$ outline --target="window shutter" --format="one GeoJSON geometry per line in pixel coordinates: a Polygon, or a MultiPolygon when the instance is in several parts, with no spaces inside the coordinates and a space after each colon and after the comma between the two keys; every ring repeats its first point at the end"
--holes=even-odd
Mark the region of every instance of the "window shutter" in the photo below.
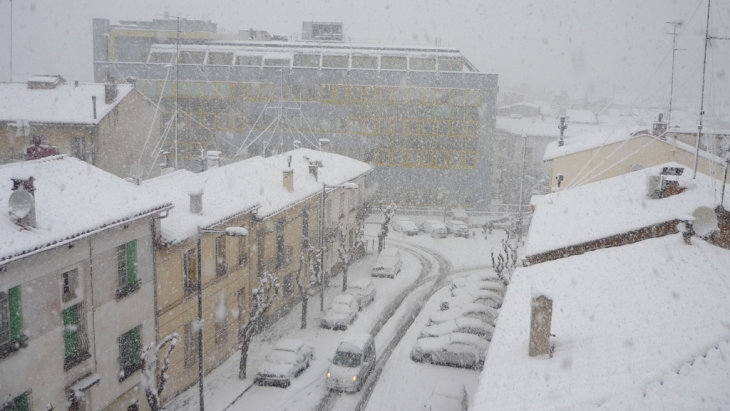
{"type": "Polygon", "coordinates": [[[19,342],[23,340],[22,304],[21,303],[21,291],[20,286],[17,286],[8,290],[8,294],[10,318],[11,339],[14,341],[19,342]]]}
{"type": "Polygon", "coordinates": [[[63,314],[64,332],[65,354],[66,357],[73,355],[76,351],[78,344],[78,338],[77,329],[71,329],[70,325],[71,326],[77,326],[75,311],[75,307],[74,307],[64,310],[63,314]]]}
{"type": "Polygon", "coordinates": [[[129,286],[137,282],[137,241],[133,240],[127,244],[127,278],[129,286]]]}
{"type": "Polygon", "coordinates": [[[141,364],[141,328],[139,326],[132,330],[130,338],[130,359],[133,364],[141,364]]]}

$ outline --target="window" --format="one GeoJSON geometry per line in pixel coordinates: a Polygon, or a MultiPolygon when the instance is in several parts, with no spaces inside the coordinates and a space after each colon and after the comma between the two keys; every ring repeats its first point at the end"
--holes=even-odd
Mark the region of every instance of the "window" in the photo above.
{"type": "Polygon", "coordinates": [[[155,63],[168,64],[172,61],[173,55],[172,53],[164,52],[151,52],[149,58],[149,63],[155,63]]]}
{"type": "Polygon", "coordinates": [[[216,275],[220,276],[226,274],[228,269],[226,259],[226,235],[222,235],[215,238],[215,244],[216,266],[216,275]]]}
{"type": "Polygon", "coordinates": [[[86,333],[85,314],[83,303],[79,303],[63,311],[63,323],[64,345],[65,349],[64,370],[68,370],[90,357],[88,349],[89,345],[86,333]]]}
{"type": "Polygon", "coordinates": [[[289,274],[284,277],[283,284],[283,290],[284,296],[287,296],[293,293],[293,274],[289,274]]]}
{"type": "Polygon", "coordinates": [[[410,58],[410,70],[431,71],[435,71],[436,67],[436,58],[410,58]]]}
{"type": "Polygon", "coordinates": [[[302,216],[302,248],[304,249],[309,248],[309,209],[304,209],[302,216]]]}
{"type": "Polygon", "coordinates": [[[400,57],[382,56],[381,59],[381,69],[386,70],[407,70],[407,57],[400,57]]]}
{"type": "Polygon", "coordinates": [[[348,68],[349,62],[349,56],[344,56],[324,55],[322,61],[322,67],[331,68],[348,68]]]}
{"type": "Polygon", "coordinates": [[[288,265],[285,247],[285,220],[281,220],[277,222],[275,234],[276,234],[276,256],[277,268],[282,268],[288,265]]]}
{"type": "Polygon", "coordinates": [[[197,363],[198,355],[198,333],[194,324],[197,320],[194,320],[184,325],[184,365],[186,368],[191,366],[197,363]]]}
{"type": "Polygon", "coordinates": [[[142,369],[143,365],[141,354],[142,349],[141,334],[141,325],[139,325],[120,336],[118,340],[119,350],[119,360],[120,366],[119,381],[122,381],[133,374],[136,371],[142,369]]]}
{"type": "Polygon", "coordinates": [[[363,69],[378,69],[378,58],[369,56],[352,56],[352,68],[363,69]]]}
{"type": "Polygon", "coordinates": [[[233,53],[215,52],[209,52],[207,64],[212,65],[230,65],[233,60],[233,53]]]}
{"type": "Polygon", "coordinates": [[[238,264],[244,267],[248,259],[247,242],[248,236],[238,237],[238,264]]]}
{"type": "Polygon", "coordinates": [[[118,287],[116,293],[117,298],[123,297],[139,288],[139,283],[137,273],[137,241],[134,240],[118,247],[117,249],[118,287]]]}
{"type": "Polygon", "coordinates": [[[290,59],[289,59],[267,58],[269,59],[264,60],[264,66],[290,66],[291,60],[292,59],[290,59]]]}
{"type": "Polygon", "coordinates": [[[23,333],[22,311],[20,285],[7,290],[7,292],[0,291],[0,358],[20,348],[23,344],[25,337],[23,333]]]}
{"type": "Polygon", "coordinates": [[[302,67],[319,67],[320,59],[320,55],[308,54],[294,54],[293,66],[302,67]]]}
{"type": "Polygon", "coordinates": [[[9,394],[5,401],[5,402],[0,404],[0,411],[32,411],[31,394],[30,390],[21,394],[14,398],[10,399],[9,394]]]}
{"type": "Polygon", "coordinates": [[[181,50],[178,62],[180,64],[203,64],[206,52],[182,51],[181,50]]]}
{"type": "Polygon", "coordinates": [[[236,65],[247,66],[261,66],[263,57],[261,56],[237,56],[236,59],[236,65]]]}
{"type": "Polygon", "coordinates": [[[77,298],[78,295],[77,292],[79,284],[78,279],[78,269],[73,269],[62,274],[62,301],[67,302],[71,301],[77,298]]]}
{"type": "Polygon", "coordinates": [[[184,253],[183,259],[184,267],[184,295],[187,296],[197,291],[197,280],[198,276],[197,265],[197,249],[193,248],[184,253]]]}
{"type": "Polygon", "coordinates": [[[227,338],[227,308],[225,298],[224,296],[219,302],[216,308],[215,317],[215,344],[221,344],[225,342],[227,338]]]}
{"type": "Polygon", "coordinates": [[[438,62],[438,66],[440,71],[454,71],[459,72],[463,70],[463,60],[458,60],[440,59],[438,62]]]}

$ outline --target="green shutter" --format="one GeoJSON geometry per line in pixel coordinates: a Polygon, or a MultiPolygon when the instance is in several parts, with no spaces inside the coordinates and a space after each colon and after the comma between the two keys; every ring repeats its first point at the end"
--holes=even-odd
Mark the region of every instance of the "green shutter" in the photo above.
{"type": "Polygon", "coordinates": [[[27,392],[26,392],[15,398],[13,402],[15,407],[14,410],[17,411],[30,411],[29,397],[29,393],[27,392]]]}
{"type": "Polygon", "coordinates": [[[133,240],[127,244],[127,278],[129,286],[137,282],[137,241],[133,240]]]}
{"type": "Polygon", "coordinates": [[[23,340],[23,327],[22,316],[21,293],[20,285],[8,290],[8,294],[10,318],[11,340],[18,342],[23,340]]]}
{"type": "Polygon", "coordinates": [[[137,327],[131,331],[130,346],[130,360],[132,364],[141,364],[141,327],[137,327]]]}
{"type": "Polygon", "coordinates": [[[75,307],[74,307],[64,310],[63,315],[64,331],[65,357],[69,357],[75,353],[78,346],[78,330],[70,330],[68,326],[70,325],[74,325],[78,326],[76,319],[75,311],[75,307]]]}

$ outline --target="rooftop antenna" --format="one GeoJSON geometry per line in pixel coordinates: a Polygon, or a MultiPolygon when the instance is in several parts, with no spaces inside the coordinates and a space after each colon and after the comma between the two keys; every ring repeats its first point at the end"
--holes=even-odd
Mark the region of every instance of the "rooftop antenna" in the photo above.
{"type": "Polygon", "coordinates": [[[669,107],[667,117],[667,126],[671,128],[671,115],[672,111],[673,91],[673,84],[675,61],[675,52],[679,50],[686,50],[684,49],[676,49],[676,39],[678,35],[677,28],[683,25],[683,21],[674,21],[670,22],[666,22],[666,24],[671,24],[673,27],[673,32],[669,34],[673,36],[672,63],[670,86],[670,92],[669,107]]]}
{"type": "Polygon", "coordinates": [[[130,166],[129,176],[130,174],[130,176],[134,181],[136,185],[140,185],[140,182],[142,177],[144,173],[144,169],[143,168],[139,163],[135,163],[130,166]]]}
{"type": "Polygon", "coordinates": [[[175,169],[179,169],[178,162],[178,119],[179,115],[178,110],[179,86],[179,50],[180,28],[180,18],[181,17],[177,16],[176,44],[175,65],[175,88],[176,86],[175,95],[175,133],[174,137],[175,153],[175,169]]]}

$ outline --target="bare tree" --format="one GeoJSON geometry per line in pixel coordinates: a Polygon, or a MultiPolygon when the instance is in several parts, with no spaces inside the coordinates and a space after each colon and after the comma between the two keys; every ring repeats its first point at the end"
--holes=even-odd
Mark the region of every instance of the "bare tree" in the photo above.
{"type": "Polygon", "coordinates": [[[351,257],[350,252],[347,248],[345,244],[345,237],[343,234],[342,240],[338,249],[339,259],[343,266],[343,286],[342,290],[344,293],[347,289],[347,275],[351,257]]]}
{"type": "Polygon", "coordinates": [[[502,249],[497,256],[496,261],[495,258],[494,251],[490,251],[494,271],[496,272],[498,276],[505,286],[509,285],[513,273],[517,265],[517,253],[518,245],[511,245],[511,235],[509,230],[506,229],[507,237],[501,241],[502,249]]]}
{"type": "MultiPolygon", "coordinates": [[[[296,282],[300,293],[302,297],[302,309],[301,328],[306,330],[307,324],[307,318],[308,298],[309,296],[308,291],[308,287],[304,284],[302,276],[303,270],[310,274],[310,279],[313,269],[313,264],[311,262],[309,264],[305,264],[305,254],[306,249],[302,249],[300,255],[299,268],[296,275],[296,282]],[[305,265],[308,267],[305,269],[305,265]]],[[[310,258],[306,260],[312,260],[310,258]]]]}
{"type": "Polygon", "coordinates": [[[259,281],[259,286],[253,290],[253,302],[248,321],[239,331],[239,338],[241,342],[241,357],[239,365],[239,379],[246,379],[246,368],[248,352],[252,338],[255,332],[259,330],[262,321],[267,311],[278,297],[279,285],[274,276],[265,270],[259,281]]]}
{"type": "Polygon", "coordinates": [[[176,347],[179,337],[176,332],[165,337],[162,341],[155,345],[154,342],[144,346],[142,356],[145,363],[141,378],[141,384],[146,396],[147,401],[152,411],[159,411],[161,407],[161,395],[164,389],[168,379],[167,370],[169,369],[171,352],[176,347]],[[163,357],[163,364],[158,371],[159,352],[167,345],[167,350],[163,357]]]}
{"type": "Polygon", "coordinates": [[[388,233],[389,229],[389,225],[390,221],[396,212],[396,207],[395,203],[391,202],[386,208],[381,210],[383,215],[383,220],[380,231],[378,235],[378,254],[382,251],[385,245],[385,239],[388,233]]]}

